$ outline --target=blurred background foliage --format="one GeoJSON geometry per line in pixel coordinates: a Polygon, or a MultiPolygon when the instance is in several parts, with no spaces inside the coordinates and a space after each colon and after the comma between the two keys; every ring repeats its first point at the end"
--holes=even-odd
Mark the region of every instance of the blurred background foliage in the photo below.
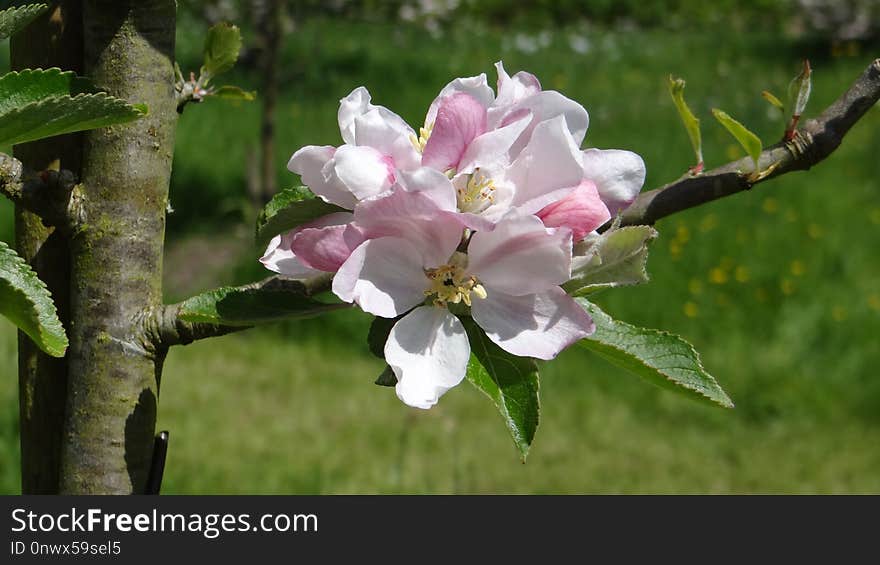
{"type": "MultiPolygon", "coordinates": [[[[320,493],[365,492],[880,492],[880,252],[880,187],[875,168],[880,145],[880,110],[875,108],[852,130],[837,153],[808,173],[794,173],[738,195],[661,221],[649,263],[652,283],[599,295],[597,303],[620,320],[679,333],[697,345],[706,365],[738,404],[734,411],[704,407],[641,382],[586,352],[572,349],[542,368],[543,421],[528,463],[522,466],[492,405],[469,385],[453,389],[431,412],[408,410],[389,389],[371,385],[382,366],[365,348],[369,317],[354,311],[242,333],[174,350],[166,363],[158,425],[172,432],[164,492],[182,493],[261,492],[320,493]]],[[[360,84],[417,128],[437,91],[452,78],[486,72],[494,83],[493,62],[503,60],[508,71],[526,70],[585,105],[592,119],[585,146],[626,148],[645,157],[649,189],[682,175],[694,159],[665,87],[668,73],[687,79],[686,97],[703,124],[704,150],[708,168],[742,156],[742,150],[711,117],[710,109],[719,106],[758,133],[767,145],[780,139],[785,123],[759,95],[765,88],[781,96],[806,56],[813,64],[813,94],[805,116],[812,117],[842,93],[880,51],[878,0],[628,1],[298,1],[180,1],[177,59],[184,71],[198,71],[205,32],[212,22],[228,20],[242,26],[246,49],[240,65],[225,81],[258,91],[258,102],[234,104],[214,99],[188,107],[180,119],[172,184],[165,275],[169,302],[220,284],[240,283],[264,277],[252,239],[253,219],[269,188],[298,182],[284,166],[291,153],[305,144],[340,144],[336,115],[338,100],[360,84]],[[266,113],[267,75],[276,74],[274,110],[266,113]],[[273,143],[266,144],[266,115],[274,126],[273,143]],[[267,147],[273,175],[261,173],[267,147]]],[[[10,323],[0,323],[0,492],[19,491],[15,335],[10,323]]],[[[0,239],[12,238],[11,208],[0,201],[0,239]]]]}

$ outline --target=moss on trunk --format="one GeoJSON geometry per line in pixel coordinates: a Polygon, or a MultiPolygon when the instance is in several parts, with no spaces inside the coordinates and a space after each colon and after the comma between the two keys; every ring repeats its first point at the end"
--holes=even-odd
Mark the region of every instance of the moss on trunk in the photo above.
{"type": "Polygon", "coordinates": [[[174,0],[86,0],[83,8],[84,70],[97,86],[123,99],[149,105],[150,115],[134,123],[92,131],[85,135],[80,195],[82,202],[81,224],[71,237],[71,314],[68,397],[62,449],[60,491],[64,493],[143,493],[153,446],[157,404],[157,366],[154,348],[144,336],[142,313],[160,307],[163,240],[177,114],[173,85],[173,58],[176,8],[174,0]]]}

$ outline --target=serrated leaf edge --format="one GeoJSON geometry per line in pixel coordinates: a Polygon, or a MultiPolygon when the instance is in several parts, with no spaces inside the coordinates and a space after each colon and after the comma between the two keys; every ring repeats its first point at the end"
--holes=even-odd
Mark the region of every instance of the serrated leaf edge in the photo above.
{"type": "MultiPolygon", "coordinates": [[[[51,292],[46,284],[23,258],[12,248],[4,242],[0,241],[0,254],[3,254],[11,258],[13,268],[20,269],[24,274],[24,276],[30,278],[39,291],[43,292],[48,302],[51,306],[51,310],[49,313],[53,317],[48,322],[59,331],[59,335],[63,337],[63,350],[59,351],[57,356],[54,352],[46,351],[41,347],[39,348],[46,353],[54,357],[63,357],[69,344],[69,340],[63,325],[58,317],[57,309],[54,303],[51,292]]],[[[43,329],[49,325],[40,323],[37,326],[42,343],[46,342],[46,336],[50,334],[43,329]]]]}
{"type": "MultiPolygon", "coordinates": [[[[694,361],[697,367],[701,371],[717,386],[727,403],[723,403],[709,396],[701,390],[675,380],[662,371],[645,363],[642,359],[632,355],[620,347],[604,342],[596,342],[621,352],[636,360],[645,367],[662,375],[668,381],[678,387],[687,389],[701,396],[714,403],[726,408],[736,407],[732,400],[709,372],[704,367],[699,353],[691,343],[679,335],[663,330],[651,328],[641,328],[613,318],[599,308],[604,315],[609,317],[614,323],[654,334],[673,338],[685,345],[689,352],[693,354],[694,361]]],[[[613,361],[599,351],[590,350],[613,363],[613,361]]],[[[692,370],[684,367],[678,367],[684,370],[692,370]]],[[[592,337],[588,337],[584,340],[592,340],[592,337]]],[[[594,315],[588,311],[591,317],[594,315]]]]}

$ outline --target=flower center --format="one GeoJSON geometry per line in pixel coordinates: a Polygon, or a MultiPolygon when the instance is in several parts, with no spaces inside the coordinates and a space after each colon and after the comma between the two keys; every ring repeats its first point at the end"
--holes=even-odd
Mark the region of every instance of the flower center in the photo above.
{"type": "Polygon", "coordinates": [[[469,177],[465,185],[457,188],[457,202],[459,210],[463,212],[480,213],[494,203],[496,189],[494,181],[481,172],[478,167],[469,177]]]}
{"type": "Polygon", "coordinates": [[[467,257],[464,253],[456,252],[451,259],[450,263],[434,269],[427,270],[426,275],[431,282],[430,288],[425,291],[425,296],[434,296],[433,305],[440,307],[444,307],[451,303],[456,304],[463,302],[466,306],[471,306],[471,294],[481,299],[486,298],[487,292],[475,277],[468,275],[465,269],[467,262],[467,257]]]}
{"type": "Polygon", "coordinates": [[[427,124],[419,129],[419,137],[416,138],[415,134],[410,134],[410,140],[412,144],[419,153],[423,153],[426,145],[431,135],[435,123],[433,122],[427,124]]]}

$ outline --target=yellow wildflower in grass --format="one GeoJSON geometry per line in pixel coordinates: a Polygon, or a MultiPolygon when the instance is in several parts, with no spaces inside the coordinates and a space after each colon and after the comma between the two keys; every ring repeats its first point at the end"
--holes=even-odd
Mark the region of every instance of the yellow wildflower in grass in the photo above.
{"type": "Polygon", "coordinates": [[[696,318],[699,314],[699,310],[697,304],[693,302],[689,301],[684,304],[683,309],[684,314],[689,318],[696,318]]]}
{"type": "Polygon", "coordinates": [[[774,214],[778,211],[779,207],[778,201],[772,197],[768,197],[763,200],[762,207],[763,211],[768,214],[774,214]]]}
{"type": "Polygon", "coordinates": [[[716,267],[711,269],[709,273],[709,281],[714,284],[725,284],[728,280],[728,275],[726,271],[720,267],[716,267]]]}
{"type": "Polygon", "coordinates": [[[709,213],[700,220],[699,228],[702,233],[706,233],[716,228],[719,223],[717,215],[713,213],[709,213]]]}
{"type": "Polygon", "coordinates": [[[783,278],[780,282],[780,288],[783,294],[788,296],[795,292],[795,286],[792,280],[787,278],[783,278]]]}
{"type": "Polygon", "coordinates": [[[688,227],[683,223],[679,223],[676,229],[675,238],[682,243],[687,243],[690,239],[690,231],[688,227]]]}
{"type": "Polygon", "coordinates": [[[873,294],[868,297],[867,302],[870,309],[880,312],[880,295],[876,294],[873,294]]]}
{"type": "Polygon", "coordinates": [[[831,313],[833,318],[837,322],[841,322],[846,320],[848,316],[848,313],[845,307],[839,305],[835,305],[832,309],[831,313]]]}
{"type": "Polygon", "coordinates": [[[809,223],[807,230],[807,235],[812,239],[816,240],[820,238],[824,233],[823,228],[819,224],[813,223],[809,223]]]}
{"type": "Polygon", "coordinates": [[[802,260],[795,260],[791,262],[790,267],[791,274],[798,277],[804,275],[806,271],[806,267],[802,260]]]}
{"type": "Polygon", "coordinates": [[[673,239],[669,245],[669,251],[671,256],[673,260],[678,260],[682,253],[682,246],[677,240],[673,239]]]}
{"type": "Polygon", "coordinates": [[[741,265],[737,266],[734,272],[734,277],[736,281],[742,284],[747,283],[750,279],[750,274],[748,268],[741,265]]]}

